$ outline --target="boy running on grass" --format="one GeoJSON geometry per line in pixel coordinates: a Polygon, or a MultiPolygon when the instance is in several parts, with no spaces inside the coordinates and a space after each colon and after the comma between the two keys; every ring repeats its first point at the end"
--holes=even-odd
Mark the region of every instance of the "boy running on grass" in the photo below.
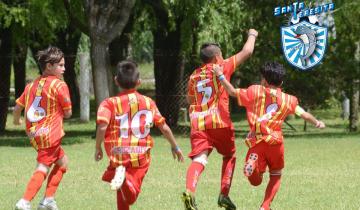
{"type": "Polygon", "coordinates": [[[245,89],[234,89],[223,73],[223,67],[217,66],[213,68],[215,72],[225,89],[232,97],[236,97],[239,105],[245,107],[250,130],[245,141],[249,149],[246,156],[244,170],[244,174],[253,186],[261,185],[263,174],[269,167],[270,179],[266,189],[264,200],[260,208],[262,210],[270,210],[270,204],[274,198],[280,186],[281,172],[284,167],[284,153],[283,136],[281,126],[288,115],[294,113],[314,125],[318,128],[325,128],[325,124],[321,121],[317,120],[314,116],[304,110],[298,105],[298,101],[296,97],[285,93],[280,89],[285,75],[285,69],[281,64],[274,62],[266,62],[261,69],[262,80],[260,85],[253,85],[245,89]]]}
{"type": "Polygon", "coordinates": [[[158,127],[171,146],[171,150],[173,157],[182,162],[184,161],[183,155],[175,140],[171,130],[160,113],[155,103],[149,98],[136,92],[136,87],[140,84],[139,73],[137,66],[134,62],[128,61],[122,61],[117,66],[117,75],[114,82],[123,89],[117,96],[106,99],[99,105],[97,116],[97,131],[96,136],[95,159],[97,161],[101,160],[103,156],[102,147],[102,142],[104,142],[106,153],[110,160],[109,166],[103,175],[102,180],[110,183],[111,189],[117,191],[117,206],[119,210],[128,210],[130,206],[135,202],[140,192],[142,181],[148,170],[150,163],[150,150],[153,146],[153,140],[150,134],[150,128],[154,125],[158,127]]]}
{"type": "Polygon", "coordinates": [[[221,86],[212,70],[214,64],[220,64],[224,66],[224,74],[229,80],[237,66],[238,66],[250,57],[254,49],[255,42],[258,32],[251,28],[248,33],[248,38],[242,50],[224,61],[219,45],[212,43],[203,44],[200,51],[200,55],[203,65],[194,71],[190,77],[188,89],[188,98],[190,105],[189,111],[191,122],[191,131],[190,138],[192,150],[188,156],[193,160],[187,171],[186,182],[186,192],[183,193],[182,198],[186,210],[196,210],[195,193],[198,180],[206,165],[208,157],[214,148],[223,156],[221,179],[221,186],[218,201],[219,207],[223,207],[228,210],[236,209],[236,207],[229,198],[229,193],[233,175],[236,160],[235,153],[235,138],[233,126],[230,118],[229,107],[229,98],[227,93],[221,86]]]}
{"type": "Polygon", "coordinates": [[[24,91],[20,97],[16,100],[16,105],[13,113],[15,125],[20,125],[21,121],[20,116],[23,109],[25,109],[26,123],[26,132],[32,145],[37,151],[37,166],[28,184],[22,199],[17,202],[15,209],[22,210],[31,210],[30,203],[41,187],[51,167],[54,165],[48,178],[45,194],[38,207],[38,210],[58,210],[54,197],[56,191],[63,176],[67,169],[68,159],[61,146],[61,140],[64,135],[63,126],[63,118],[71,118],[72,110],[69,92],[67,85],[61,78],[65,70],[65,64],[63,52],[59,49],[55,47],[50,47],[37,53],[38,62],[42,71],[42,75],[26,86],[24,91]]]}

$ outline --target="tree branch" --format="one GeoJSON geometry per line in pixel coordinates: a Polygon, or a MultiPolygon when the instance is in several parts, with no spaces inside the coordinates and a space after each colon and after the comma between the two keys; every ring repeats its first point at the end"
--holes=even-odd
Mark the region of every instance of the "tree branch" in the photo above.
{"type": "Polygon", "coordinates": [[[89,28],[81,21],[76,17],[75,17],[71,11],[70,3],[69,0],[63,0],[64,6],[67,14],[70,20],[70,24],[72,24],[82,32],[88,35],[89,35],[89,28]]]}

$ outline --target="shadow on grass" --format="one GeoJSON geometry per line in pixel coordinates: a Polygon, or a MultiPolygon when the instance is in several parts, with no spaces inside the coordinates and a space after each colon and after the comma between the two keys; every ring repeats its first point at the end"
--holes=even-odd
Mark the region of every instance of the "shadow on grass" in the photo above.
{"type": "MultiPolygon", "coordinates": [[[[31,147],[30,142],[24,131],[18,130],[9,130],[11,131],[6,131],[1,134],[0,139],[0,146],[22,147],[31,147]]],[[[95,135],[95,131],[79,131],[75,130],[71,131],[72,130],[68,131],[67,131],[62,141],[62,145],[70,145],[83,143],[90,140],[94,140],[95,135]]]]}

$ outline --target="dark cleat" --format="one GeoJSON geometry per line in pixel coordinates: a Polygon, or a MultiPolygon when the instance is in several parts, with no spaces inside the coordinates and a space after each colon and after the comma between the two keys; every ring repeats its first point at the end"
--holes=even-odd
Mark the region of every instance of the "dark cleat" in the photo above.
{"type": "Polygon", "coordinates": [[[184,202],[185,210],[198,210],[195,200],[194,195],[193,197],[190,193],[186,192],[183,192],[182,197],[182,201],[184,202]]]}
{"type": "Polygon", "coordinates": [[[236,206],[234,204],[228,196],[223,196],[225,195],[220,194],[218,200],[218,205],[219,207],[223,207],[227,210],[236,210],[236,206]]]}

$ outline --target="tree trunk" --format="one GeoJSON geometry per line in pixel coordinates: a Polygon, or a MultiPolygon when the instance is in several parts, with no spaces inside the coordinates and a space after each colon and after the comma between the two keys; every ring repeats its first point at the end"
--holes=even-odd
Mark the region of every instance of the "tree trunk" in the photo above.
{"type": "Polygon", "coordinates": [[[80,71],[80,82],[79,80],[80,86],[80,102],[81,106],[80,113],[80,121],[84,122],[88,122],[90,118],[90,90],[89,92],[91,82],[90,81],[90,73],[89,66],[90,68],[89,56],[87,53],[83,53],[79,55],[80,71]]]}
{"type": "Polygon", "coordinates": [[[350,123],[349,130],[352,132],[354,132],[358,130],[358,124],[359,114],[358,116],[359,108],[359,90],[360,80],[358,79],[353,79],[351,86],[352,86],[351,89],[350,108],[350,123]]]}
{"type": "Polygon", "coordinates": [[[6,126],[7,115],[8,111],[9,97],[10,82],[12,55],[12,35],[10,27],[5,29],[0,29],[0,41],[1,39],[0,46],[0,76],[1,80],[0,85],[0,133],[4,131],[6,126]]]}
{"type": "Polygon", "coordinates": [[[109,79],[109,83],[110,95],[114,95],[118,92],[118,88],[114,83],[113,79],[117,72],[116,71],[116,66],[119,62],[129,58],[130,54],[130,49],[131,33],[133,29],[134,23],[134,14],[131,14],[127,23],[123,30],[123,33],[112,41],[109,46],[109,52],[111,69],[110,70],[112,74],[110,75],[109,79]]]}
{"type": "Polygon", "coordinates": [[[67,28],[57,33],[57,41],[56,45],[64,52],[65,62],[65,68],[64,79],[68,86],[71,98],[73,110],[73,113],[78,113],[80,109],[80,97],[79,90],[75,68],[76,57],[81,35],[80,31],[79,31],[71,26],[68,26],[67,28]]]}
{"type": "Polygon", "coordinates": [[[15,55],[13,61],[14,72],[15,86],[15,98],[19,98],[24,90],[26,81],[26,60],[28,47],[27,45],[18,43],[15,48],[15,55]]]}
{"type": "Polygon", "coordinates": [[[95,40],[91,40],[91,58],[92,68],[93,80],[94,90],[97,108],[103,100],[109,97],[109,89],[108,82],[107,69],[109,69],[109,60],[108,49],[107,51],[108,44],[104,43],[95,40]]]}
{"type": "Polygon", "coordinates": [[[181,46],[180,39],[181,35],[179,30],[172,31],[167,33],[167,34],[162,31],[162,29],[160,29],[154,33],[154,64],[155,76],[156,98],[156,102],[159,109],[162,115],[167,119],[167,123],[171,126],[176,126],[178,121],[180,106],[179,102],[181,98],[180,94],[181,86],[182,77],[184,72],[184,58],[181,54],[180,50],[181,46]]]}

